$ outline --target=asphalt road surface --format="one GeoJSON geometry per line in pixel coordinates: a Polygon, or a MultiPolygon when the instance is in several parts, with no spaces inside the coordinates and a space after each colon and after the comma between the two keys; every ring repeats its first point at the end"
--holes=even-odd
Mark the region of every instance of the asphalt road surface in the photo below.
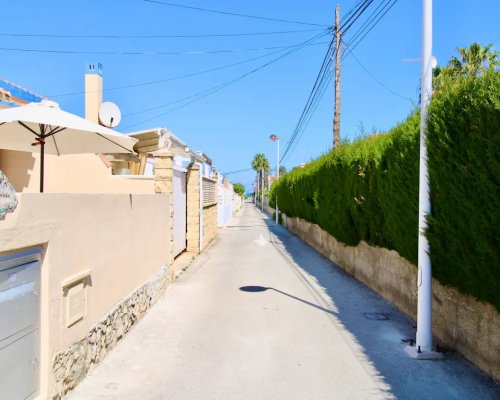
{"type": "Polygon", "coordinates": [[[284,228],[276,225],[248,202],[227,228],[219,230],[218,239],[196,259],[180,280],[169,286],[164,296],[131,331],[67,398],[71,400],[152,400],[327,399],[500,399],[500,387],[457,354],[447,353],[441,361],[417,361],[406,356],[404,340],[415,336],[414,324],[388,302],[349,276],[284,228]]]}

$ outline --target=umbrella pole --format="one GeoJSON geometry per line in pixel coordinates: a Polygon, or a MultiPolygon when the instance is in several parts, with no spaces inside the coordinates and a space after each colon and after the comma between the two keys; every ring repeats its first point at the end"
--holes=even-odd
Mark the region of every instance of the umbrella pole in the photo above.
{"type": "Polygon", "coordinates": [[[41,155],[40,174],[40,193],[43,193],[44,191],[44,148],[45,144],[43,139],[42,137],[41,144],[41,155]]]}

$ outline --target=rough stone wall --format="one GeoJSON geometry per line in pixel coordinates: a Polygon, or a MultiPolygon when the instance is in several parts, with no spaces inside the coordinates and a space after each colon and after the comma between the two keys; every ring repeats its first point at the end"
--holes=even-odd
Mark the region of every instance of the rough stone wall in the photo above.
{"type": "Polygon", "coordinates": [[[189,166],[186,178],[187,180],[187,231],[186,235],[187,243],[187,251],[196,254],[198,254],[200,250],[199,246],[200,206],[200,186],[199,177],[200,171],[198,165],[189,166]]]}
{"type": "Polygon", "coordinates": [[[211,241],[215,239],[217,233],[218,221],[218,216],[217,203],[203,208],[203,248],[206,248],[211,241]]]}
{"type": "MultiPolygon", "coordinates": [[[[355,247],[344,245],[318,226],[301,219],[287,217],[286,226],[311,246],[363,283],[380,294],[412,318],[416,320],[417,304],[417,267],[400,256],[397,252],[383,248],[373,247],[364,242],[355,247]]],[[[464,295],[454,288],[444,286],[433,278],[433,334],[445,345],[456,350],[496,380],[500,380],[500,315],[492,305],[478,301],[468,295],[464,295]]]]}
{"type": "Polygon", "coordinates": [[[85,337],[65,350],[54,355],[52,364],[54,381],[51,400],[61,400],[65,394],[76,386],[86,375],[91,368],[100,361],[163,294],[167,286],[169,273],[167,267],[163,267],[159,272],[142,286],[133,292],[121,302],[108,314],[102,319],[97,324],[85,337]]]}

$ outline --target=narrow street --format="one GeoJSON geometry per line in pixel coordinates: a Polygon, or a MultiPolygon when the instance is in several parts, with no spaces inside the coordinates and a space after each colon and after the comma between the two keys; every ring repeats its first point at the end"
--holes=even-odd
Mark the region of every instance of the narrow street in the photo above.
{"type": "Polygon", "coordinates": [[[385,300],[350,277],[295,236],[265,216],[250,203],[246,204],[227,228],[219,230],[218,238],[191,265],[178,281],[168,287],[165,295],[131,331],[67,398],[71,400],[128,399],[146,400],[239,399],[499,399],[498,386],[461,357],[453,353],[447,353],[442,361],[416,361],[405,355],[403,340],[415,336],[414,324],[385,300]]]}

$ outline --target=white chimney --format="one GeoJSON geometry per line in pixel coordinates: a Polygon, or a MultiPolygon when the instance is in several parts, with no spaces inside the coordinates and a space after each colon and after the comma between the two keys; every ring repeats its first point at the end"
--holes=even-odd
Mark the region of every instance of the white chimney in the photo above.
{"type": "Polygon", "coordinates": [[[99,110],[102,103],[102,65],[98,63],[96,64],[89,64],[87,68],[87,72],[85,75],[85,118],[95,123],[99,123],[99,110]]]}

